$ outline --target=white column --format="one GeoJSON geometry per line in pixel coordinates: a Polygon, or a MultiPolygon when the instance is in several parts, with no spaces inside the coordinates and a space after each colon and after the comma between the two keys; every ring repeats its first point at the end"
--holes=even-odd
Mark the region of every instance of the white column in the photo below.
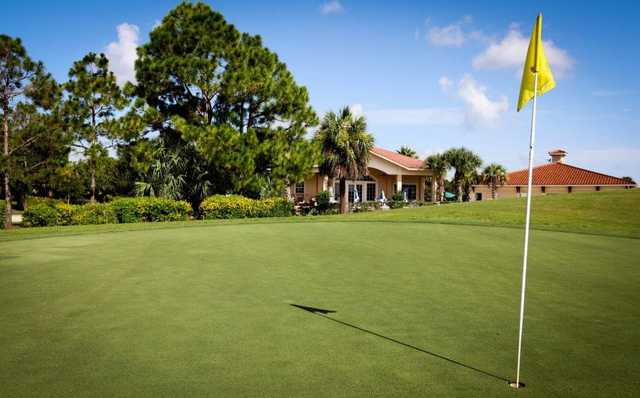
{"type": "Polygon", "coordinates": [[[419,201],[424,201],[425,189],[425,177],[423,176],[419,176],[419,181],[417,197],[416,199],[419,201]]]}
{"type": "Polygon", "coordinates": [[[402,190],[402,176],[401,174],[397,174],[396,177],[396,192],[401,192],[402,190]]]}
{"type": "Polygon", "coordinates": [[[322,191],[327,191],[328,187],[328,176],[324,175],[326,176],[323,176],[322,185],[322,191]]]}
{"type": "Polygon", "coordinates": [[[334,188],[335,184],[335,180],[332,178],[331,177],[328,181],[328,190],[330,194],[330,201],[331,203],[335,203],[336,202],[335,197],[335,190],[334,188]]]}

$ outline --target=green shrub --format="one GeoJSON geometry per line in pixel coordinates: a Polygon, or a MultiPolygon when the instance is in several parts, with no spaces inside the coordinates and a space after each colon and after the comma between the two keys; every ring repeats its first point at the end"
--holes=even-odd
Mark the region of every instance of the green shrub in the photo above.
{"type": "Polygon", "coordinates": [[[54,207],[44,204],[38,204],[27,207],[23,214],[23,224],[26,226],[53,226],[58,225],[59,216],[57,211],[54,207]]]}
{"type": "Polygon", "coordinates": [[[293,215],[294,208],[292,203],[283,198],[272,198],[256,200],[237,195],[214,195],[204,200],[200,206],[202,218],[207,219],[257,218],[258,217],[281,217],[293,215]]]}
{"type": "Polygon", "coordinates": [[[140,200],[137,198],[118,198],[111,202],[109,202],[119,223],[134,223],[143,221],[140,208],[139,207],[140,200]]]}
{"type": "Polygon", "coordinates": [[[118,222],[115,213],[112,208],[108,203],[97,203],[93,204],[74,206],[72,217],[72,224],[77,225],[100,224],[109,224],[118,222]]]}
{"type": "Polygon", "coordinates": [[[386,201],[389,208],[393,209],[402,208],[408,206],[408,202],[404,202],[404,195],[402,191],[398,191],[398,192],[393,193],[390,200],[386,201]]]}
{"type": "Polygon", "coordinates": [[[136,198],[119,198],[109,203],[112,207],[116,215],[118,222],[123,223],[147,222],[168,221],[176,221],[187,220],[191,212],[191,206],[186,202],[163,198],[147,197],[140,197],[136,198]]]}
{"type": "Polygon", "coordinates": [[[186,202],[163,198],[141,198],[140,204],[142,209],[141,213],[144,221],[152,222],[165,221],[182,221],[187,220],[192,210],[190,204],[186,202]]]}
{"type": "Polygon", "coordinates": [[[74,216],[80,206],[72,205],[63,202],[59,203],[52,207],[57,211],[57,225],[72,225],[74,216]]]}
{"type": "Polygon", "coordinates": [[[357,212],[368,212],[380,209],[382,205],[380,202],[376,201],[365,201],[354,206],[354,211],[357,212]]]}
{"type": "Polygon", "coordinates": [[[398,191],[394,193],[393,194],[391,197],[391,201],[404,201],[404,194],[402,191],[398,191]]]}
{"type": "Polygon", "coordinates": [[[66,202],[62,200],[46,197],[28,197],[27,200],[27,208],[31,206],[40,205],[47,205],[51,207],[53,207],[58,204],[62,204],[66,202]]]}
{"type": "Polygon", "coordinates": [[[331,192],[327,191],[320,191],[315,197],[315,201],[317,214],[323,214],[328,213],[333,206],[331,202],[331,192]]]}
{"type": "Polygon", "coordinates": [[[45,201],[28,207],[24,214],[25,226],[82,225],[91,224],[127,223],[143,222],[187,220],[191,211],[191,207],[187,202],[161,198],[154,198],[120,198],[108,203],[103,203],[76,205],[70,205],[60,201],[45,201]]]}

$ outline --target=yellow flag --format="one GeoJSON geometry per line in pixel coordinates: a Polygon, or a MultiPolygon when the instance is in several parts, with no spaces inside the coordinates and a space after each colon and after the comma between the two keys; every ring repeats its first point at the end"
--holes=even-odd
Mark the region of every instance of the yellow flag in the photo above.
{"type": "Polygon", "coordinates": [[[547,59],[545,55],[542,40],[542,14],[537,17],[534,28],[532,32],[530,41],[524,66],[517,109],[518,112],[534,97],[535,75],[536,71],[538,75],[537,94],[539,96],[549,91],[555,87],[555,81],[547,59]]]}

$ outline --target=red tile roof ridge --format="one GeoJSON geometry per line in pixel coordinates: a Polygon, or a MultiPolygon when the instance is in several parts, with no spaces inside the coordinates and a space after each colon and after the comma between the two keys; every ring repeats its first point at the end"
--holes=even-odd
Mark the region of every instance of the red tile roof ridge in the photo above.
{"type": "MultiPolygon", "coordinates": [[[[541,165],[533,166],[534,176],[534,185],[553,185],[555,184],[542,183],[538,184],[536,183],[535,172],[536,170],[552,168],[567,168],[589,174],[595,177],[602,177],[610,181],[599,180],[591,183],[581,184],[577,182],[573,185],[629,185],[625,181],[620,178],[591,170],[559,162],[554,162],[541,165]]],[[[528,169],[526,168],[507,173],[507,185],[514,185],[509,183],[509,179],[512,178],[516,174],[527,173],[528,178],[528,169]]],[[[572,182],[563,182],[556,185],[572,185],[572,182]]]]}

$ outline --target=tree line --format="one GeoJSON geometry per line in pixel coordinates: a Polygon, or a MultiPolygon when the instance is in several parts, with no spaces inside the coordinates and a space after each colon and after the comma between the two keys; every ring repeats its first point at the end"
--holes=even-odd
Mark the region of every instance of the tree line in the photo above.
{"type": "MultiPolygon", "coordinates": [[[[324,174],[339,181],[344,211],[347,205],[346,180],[365,174],[373,138],[367,131],[365,118],[353,115],[348,108],[325,114],[321,123],[310,104],[307,89],[297,84],[292,74],[276,54],[264,46],[259,36],[241,32],[204,3],[182,3],[168,13],[139,48],[135,67],[136,82],[119,86],[104,54],[89,53],[71,64],[66,82],[57,82],[41,62],[30,57],[19,38],[0,35],[0,116],[3,136],[3,148],[0,158],[1,191],[5,200],[5,226],[11,227],[12,200],[25,209],[28,195],[61,198],[74,203],[102,201],[118,196],[156,196],[189,201],[194,210],[209,195],[233,193],[252,198],[279,196],[292,184],[301,181],[317,163],[324,174]],[[307,137],[308,130],[320,124],[312,140],[307,137]]],[[[468,189],[482,160],[464,147],[426,158],[426,165],[433,170],[441,201],[448,169],[455,169],[453,184],[459,200],[468,189]]],[[[504,167],[491,164],[482,175],[495,186],[505,177],[504,167]]],[[[415,158],[416,152],[404,146],[399,152],[415,158]]]]}
{"type": "Polygon", "coordinates": [[[41,62],[31,59],[19,38],[0,35],[0,102],[3,142],[0,173],[3,180],[2,189],[7,207],[5,223],[10,224],[12,198],[22,206],[28,195],[59,197],[74,201],[106,199],[111,196],[143,194],[188,200],[195,209],[204,198],[212,194],[234,192],[253,198],[281,193],[288,184],[299,181],[318,160],[318,151],[313,141],[306,138],[307,129],[318,124],[318,118],[310,105],[307,89],[295,82],[294,77],[277,55],[264,46],[260,36],[243,33],[207,5],[200,3],[182,3],[168,13],[139,48],[135,68],[136,82],[119,87],[104,54],[90,53],[72,64],[66,82],[56,82],[41,62]],[[70,163],[69,155],[73,153],[77,160],[70,163]]]}

